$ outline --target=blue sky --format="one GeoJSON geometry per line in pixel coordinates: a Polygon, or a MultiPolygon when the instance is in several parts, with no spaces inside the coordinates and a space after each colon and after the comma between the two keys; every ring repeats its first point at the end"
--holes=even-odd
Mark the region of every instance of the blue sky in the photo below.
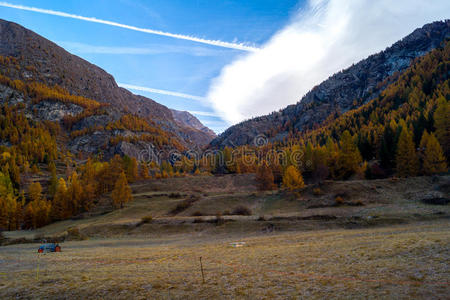
{"type": "Polygon", "coordinates": [[[391,45],[426,23],[445,19],[450,16],[450,1],[446,0],[268,0],[156,0],[152,1],[118,0],[66,0],[62,1],[0,0],[0,18],[16,22],[38,33],[111,73],[119,84],[138,87],[132,91],[149,97],[171,108],[191,111],[206,125],[218,133],[243,120],[275,111],[299,101],[304,94],[331,75],[391,45]],[[29,12],[22,6],[39,8],[29,12]],[[177,95],[167,95],[164,91],[182,93],[177,95]],[[38,13],[39,9],[53,10],[46,13],[38,13]],[[71,14],[63,17],[60,12],[71,14]]]}
{"type": "MultiPolygon", "coordinates": [[[[69,51],[101,67],[114,76],[117,82],[127,84],[177,92],[204,97],[207,93],[211,80],[219,75],[222,68],[240,56],[247,55],[245,51],[219,47],[183,40],[143,33],[96,23],[4,7],[0,7],[0,18],[18,23],[57,43],[69,51]]],[[[120,0],[116,1],[106,0],[25,1],[12,1],[5,1],[14,4],[53,10],[89,17],[93,17],[139,27],[186,35],[190,35],[206,39],[245,43],[252,46],[262,45],[277,31],[288,23],[293,14],[300,6],[299,2],[294,0],[257,0],[253,1],[231,0],[222,1],[202,0],[157,0],[150,1],[120,0]]],[[[215,113],[209,103],[185,98],[133,90],[133,92],[145,95],[171,108],[198,112],[196,116],[209,127],[218,132],[222,131],[228,124],[219,117],[206,115],[215,113]]]]}

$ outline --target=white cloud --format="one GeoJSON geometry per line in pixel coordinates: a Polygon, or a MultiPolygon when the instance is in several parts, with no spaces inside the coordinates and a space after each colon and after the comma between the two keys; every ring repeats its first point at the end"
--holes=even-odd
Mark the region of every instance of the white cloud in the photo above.
{"type": "Polygon", "coordinates": [[[111,26],[118,27],[130,30],[151,34],[163,36],[177,39],[193,41],[194,42],[211,45],[219,47],[229,48],[239,50],[253,52],[260,49],[243,43],[239,43],[233,42],[233,43],[217,40],[210,40],[197,37],[171,33],[153,29],[143,28],[111,21],[99,19],[94,17],[89,17],[81,16],[64,12],[52,10],[13,4],[5,2],[0,2],[0,6],[22,10],[45,14],[68,18],[76,19],[89,22],[98,23],[111,26]]]}
{"type": "Polygon", "coordinates": [[[288,26],[276,33],[259,51],[242,56],[222,69],[221,74],[212,81],[207,97],[213,104],[216,111],[225,120],[233,124],[250,117],[266,114],[297,102],[310,89],[333,74],[370,55],[384,49],[426,23],[450,17],[450,0],[396,0],[310,0],[305,8],[301,10],[288,26]]]}
{"type": "Polygon", "coordinates": [[[118,86],[131,90],[143,91],[148,92],[166,95],[177,97],[194,100],[202,102],[206,102],[206,98],[202,97],[188,94],[172,91],[158,89],[133,85],[121,83],[118,83],[118,86]]]}
{"type": "Polygon", "coordinates": [[[210,117],[218,117],[219,115],[213,112],[197,111],[193,111],[189,110],[188,112],[194,115],[210,117]]]}
{"type": "Polygon", "coordinates": [[[112,46],[100,46],[87,44],[76,42],[69,42],[61,41],[56,43],[70,52],[78,54],[108,54],[119,55],[123,54],[134,55],[151,55],[171,53],[178,53],[187,54],[195,56],[215,56],[223,54],[230,50],[219,50],[205,47],[172,45],[149,45],[146,47],[134,47],[112,46]]]}

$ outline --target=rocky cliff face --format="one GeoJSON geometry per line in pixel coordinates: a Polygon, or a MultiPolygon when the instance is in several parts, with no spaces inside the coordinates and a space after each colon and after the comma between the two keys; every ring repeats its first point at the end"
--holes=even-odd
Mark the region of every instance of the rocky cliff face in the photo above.
{"type": "Polygon", "coordinates": [[[421,56],[440,45],[444,40],[450,36],[450,19],[442,22],[435,22],[418,29],[400,41],[385,50],[366,59],[332,76],[306,94],[297,104],[291,105],[281,111],[246,121],[231,127],[210,143],[212,147],[223,147],[229,145],[238,145],[251,144],[257,136],[262,134],[273,140],[281,140],[292,132],[306,130],[322,122],[332,113],[342,113],[366,103],[377,96],[393,79],[395,73],[404,71],[414,59],[421,56]]]}
{"type": "Polygon", "coordinates": [[[112,105],[121,111],[129,112],[151,120],[167,131],[178,137],[181,143],[188,147],[197,146],[195,140],[202,140],[206,144],[212,139],[208,133],[191,127],[185,127],[174,120],[172,112],[166,107],[146,97],[135,95],[125,89],[118,87],[113,77],[100,68],[76,56],[69,53],[54,43],[19,25],[5,20],[0,20],[0,55],[6,57],[15,57],[20,65],[20,68],[6,69],[0,69],[1,74],[5,75],[12,79],[19,79],[25,81],[35,81],[44,83],[49,86],[59,85],[67,90],[72,94],[82,96],[112,105]]]}
{"type": "Polygon", "coordinates": [[[210,143],[215,137],[216,139],[216,134],[212,130],[205,126],[194,116],[190,113],[186,111],[180,111],[172,109],[171,110],[174,119],[179,125],[183,127],[192,129],[194,131],[199,131],[204,134],[198,135],[194,135],[193,138],[196,143],[202,145],[206,145],[210,143]]]}

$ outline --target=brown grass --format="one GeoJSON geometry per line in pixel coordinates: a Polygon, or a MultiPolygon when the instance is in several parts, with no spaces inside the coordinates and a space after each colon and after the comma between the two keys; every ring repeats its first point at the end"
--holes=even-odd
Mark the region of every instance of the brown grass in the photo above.
{"type": "Polygon", "coordinates": [[[332,230],[221,238],[188,236],[175,240],[165,238],[161,239],[129,238],[67,242],[62,245],[63,253],[36,255],[37,244],[14,245],[0,248],[0,298],[51,298],[180,299],[220,299],[227,298],[250,299],[331,298],[384,298],[443,299],[448,297],[450,280],[448,270],[450,259],[448,248],[450,244],[450,222],[446,221],[359,230],[332,230]],[[205,284],[202,283],[199,261],[201,255],[205,274],[205,284]],[[242,247],[231,247],[231,242],[246,242],[242,247]]]}

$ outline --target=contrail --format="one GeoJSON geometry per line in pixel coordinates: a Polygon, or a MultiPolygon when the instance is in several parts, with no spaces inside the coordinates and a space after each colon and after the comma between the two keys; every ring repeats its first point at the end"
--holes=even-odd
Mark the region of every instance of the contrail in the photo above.
{"type": "Polygon", "coordinates": [[[46,9],[13,4],[5,2],[0,2],[0,6],[22,10],[30,11],[40,13],[75,19],[118,27],[141,32],[157,35],[169,37],[177,39],[187,40],[200,43],[221,47],[245,51],[254,52],[260,50],[259,48],[250,46],[240,43],[231,43],[218,40],[212,40],[204,39],[196,37],[184,35],[165,32],[157,30],[142,28],[110,21],[99,19],[92,17],[86,17],[68,13],[46,9]]]}
{"type": "Polygon", "coordinates": [[[128,89],[134,90],[143,91],[161,94],[190,99],[198,101],[205,102],[207,101],[206,98],[198,96],[190,95],[188,94],[171,91],[156,89],[152,88],[133,85],[121,83],[118,83],[119,86],[128,89]]]}

